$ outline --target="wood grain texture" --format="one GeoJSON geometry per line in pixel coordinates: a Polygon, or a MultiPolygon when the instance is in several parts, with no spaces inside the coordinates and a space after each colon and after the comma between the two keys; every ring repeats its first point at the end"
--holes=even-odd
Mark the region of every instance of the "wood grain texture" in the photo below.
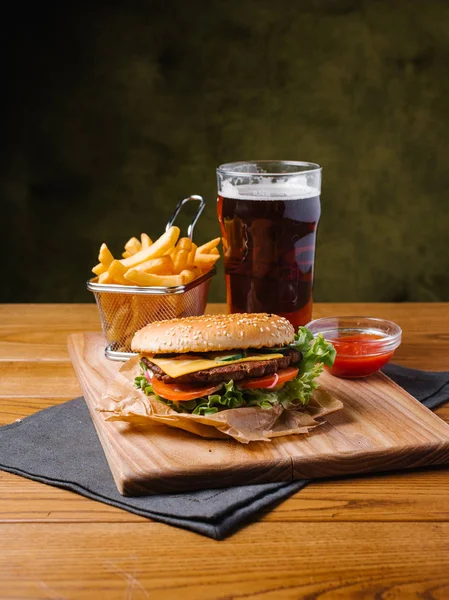
{"type": "MultiPolygon", "coordinates": [[[[0,361],[26,361],[39,362],[44,360],[69,361],[67,350],[67,337],[69,333],[101,330],[97,309],[94,304],[84,304],[22,305],[0,305],[0,361]]],[[[314,307],[314,318],[336,315],[368,315],[390,319],[398,323],[403,329],[403,343],[394,355],[394,362],[416,368],[434,370],[449,370],[449,304],[442,303],[386,304],[372,303],[334,303],[324,304],[316,303],[314,307]]],[[[212,313],[226,312],[225,304],[212,304],[207,307],[207,312],[212,313]]]]}
{"type": "Polygon", "coordinates": [[[328,477],[424,466],[449,462],[449,426],[382,374],[358,381],[333,378],[326,372],[321,375],[321,386],[344,402],[344,409],[327,417],[327,423],[305,436],[291,436],[276,438],[269,443],[258,442],[244,445],[234,441],[209,440],[194,436],[186,432],[157,425],[151,425],[145,428],[133,428],[119,421],[108,421],[96,409],[101,407],[101,396],[122,365],[107,360],[104,356],[105,342],[101,334],[74,334],[69,337],[69,351],[94,423],[101,441],[119,491],[125,495],[213,488],[232,485],[328,477]]]}
{"type": "Polygon", "coordinates": [[[303,523],[296,529],[289,523],[259,523],[241,531],[227,542],[218,542],[158,524],[148,523],[97,523],[94,535],[84,524],[49,524],[5,525],[0,527],[0,569],[1,593],[8,598],[95,599],[173,600],[248,599],[278,600],[306,598],[317,599],[380,598],[384,599],[419,598],[445,599],[449,593],[449,523],[303,523]]]}
{"type": "MultiPolygon", "coordinates": [[[[22,419],[48,407],[68,401],[66,397],[54,397],[46,396],[42,397],[10,396],[2,396],[0,393],[0,426],[8,424],[18,419],[22,419]]],[[[449,423],[449,405],[445,405],[432,412],[437,415],[446,422],[449,423]]],[[[38,367],[35,371],[39,371],[38,367]]],[[[72,377],[75,377],[74,372],[72,377]]]]}
{"type": "MultiPolygon", "coordinates": [[[[357,521],[396,522],[449,522],[449,479],[446,469],[433,469],[336,480],[325,480],[311,484],[262,517],[260,521],[297,523],[304,522],[352,522],[357,521]]],[[[12,474],[0,471],[0,523],[21,522],[47,523],[56,522],[80,522],[93,524],[97,522],[149,522],[145,518],[58,488],[43,485],[12,474]]]]}
{"type": "MultiPolygon", "coordinates": [[[[448,575],[449,569],[449,469],[443,467],[365,477],[350,477],[313,483],[234,536],[219,543],[194,534],[157,523],[80,496],[0,471],[0,599],[88,599],[92,598],[131,599],[247,599],[270,600],[310,597],[324,600],[354,598],[413,598],[444,599],[449,597],[448,575]]],[[[0,417],[2,425],[64,400],[65,396],[41,394],[49,377],[45,362],[56,362],[61,384],[77,386],[74,370],[58,368],[69,359],[66,346],[68,333],[100,330],[96,305],[0,305],[0,362],[29,363],[20,388],[17,370],[13,396],[3,392],[10,383],[5,369],[0,385],[0,417]],[[33,382],[31,395],[28,386],[28,377],[33,382]]],[[[393,360],[399,364],[436,371],[449,369],[449,304],[315,304],[314,316],[359,314],[386,317],[399,323],[404,330],[403,343],[393,360]]],[[[449,422],[449,404],[435,411],[449,422]]],[[[226,307],[215,305],[207,308],[218,313],[226,307]]]]}
{"type": "Polygon", "coordinates": [[[80,395],[80,388],[76,380],[72,377],[73,371],[72,366],[66,362],[46,361],[37,370],[34,363],[26,362],[20,363],[12,361],[4,361],[0,363],[0,396],[15,397],[13,396],[21,397],[25,389],[29,396],[40,398],[59,396],[67,399],[71,399],[80,395]]]}
{"type": "MultiPolygon", "coordinates": [[[[97,308],[95,304],[82,304],[70,305],[69,309],[64,304],[44,305],[21,304],[17,305],[0,305],[0,361],[30,361],[34,363],[39,363],[43,361],[56,362],[69,361],[67,349],[67,338],[70,333],[89,331],[101,331],[100,322],[97,308]]],[[[207,312],[212,314],[222,312],[225,307],[219,303],[208,307],[207,312]]]]}
{"type": "Polygon", "coordinates": [[[48,396],[44,397],[36,397],[27,398],[18,396],[14,397],[2,397],[0,394],[0,426],[8,424],[17,420],[22,419],[48,407],[57,405],[67,401],[67,398],[63,397],[52,397],[48,396]]]}
{"type": "Polygon", "coordinates": [[[29,361],[36,363],[44,361],[57,362],[68,361],[67,344],[67,335],[79,331],[100,331],[100,323],[96,305],[90,304],[83,304],[71,305],[71,309],[62,304],[48,305],[0,305],[0,361],[29,361]]]}
{"type": "Polygon", "coordinates": [[[148,493],[183,491],[189,489],[204,489],[242,484],[292,480],[292,464],[289,455],[277,444],[274,451],[271,444],[258,443],[258,461],[254,460],[254,447],[230,441],[207,440],[182,431],[159,425],[150,425],[144,428],[132,428],[126,423],[115,421],[105,421],[105,417],[95,409],[100,407],[99,399],[122,365],[108,360],[104,356],[105,339],[99,334],[74,334],[69,337],[69,352],[99,437],[119,491],[125,495],[140,495],[148,493]]]}

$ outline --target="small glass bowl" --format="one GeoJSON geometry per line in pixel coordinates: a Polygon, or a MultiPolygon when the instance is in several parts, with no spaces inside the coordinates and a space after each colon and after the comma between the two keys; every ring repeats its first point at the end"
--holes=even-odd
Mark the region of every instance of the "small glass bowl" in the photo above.
{"type": "Polygon", "coordinates": [[[332,375],[345,378],[357,378],[369,376],[376,372],[390,360],[394,352],[401,342],[402,332],[401,328],[393,322],[378,318],[351,316],[347,317],[335,317],[321,318],[310,322],[307,326],[315,336],[321,332],[324,338],[335,346],[337,354],[333,367],[329,370],[332,375]]]}

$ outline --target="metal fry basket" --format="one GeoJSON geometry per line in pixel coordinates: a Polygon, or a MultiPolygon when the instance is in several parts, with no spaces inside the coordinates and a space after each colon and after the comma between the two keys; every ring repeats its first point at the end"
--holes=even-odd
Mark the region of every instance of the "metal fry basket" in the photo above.
{"type": "Polygon", "coordinates": [[[131,350],[131,341],[134,333],[149,323],[156,321],[181,317],[204,315],[211,278],[216,273],[214,268],[200,278],[184,286],[170,287],[147,287],[101,284],[91,281],[87,282],[87,289],[93,292],[99,310],[102,329],[108,343],[105,352],[106,357],[113,360],[125,360],[134,355],[131,350]]]}
{"type": "MultiPolygon", "coordinates": [[[[173,287],[148,287],[106,284],[98,284],[97,278],[87,281],[87,289],[93,292],[99,310],[102,329],[108,343],[105,352],[106,357],[112,360],[123,361],[134,355],[131,349],[131,341],[135,332],[151,322],[180,317],[197,316],[204,314],[211,279],[217,270],[213,269],[201,277],[185,285],[173,287]]],[[[201,197],[195,195],[180,201],[167,225],[167,229],[172,226],[183,205],[190,200],[200,200],[200,205],[188,229],[188,237],[192,238],[194,227],[204,207],[205,203],[201,197]]]]}

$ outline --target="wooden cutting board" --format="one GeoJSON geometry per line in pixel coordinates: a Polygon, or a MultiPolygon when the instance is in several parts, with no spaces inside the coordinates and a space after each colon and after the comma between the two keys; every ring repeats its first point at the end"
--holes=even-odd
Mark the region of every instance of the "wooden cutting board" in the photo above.
{"type": "Polygon", "coordinates": [[[344,402],[344,409],[326,417],[327,422],[307,435],[275,438],[270,442],[253,442],[245,446],[233,440],[208,440],[183,431],[156,424],[136,428],[120,421],[106,421],[102,413],[96,411],[102,394],[123,363],[108,361],[104,355],[105,341],[100,333],[80,333],[69,336],[69,352],[93,421],[119,491],[124,495],[139,495],[161,492],[173,492],[292,480],[346,475],[418,467],[449,462],[449,426],[382,373],[360,380],[347,380],[335,378],[326,373],[321,376],[321,386],[344,402]]]}

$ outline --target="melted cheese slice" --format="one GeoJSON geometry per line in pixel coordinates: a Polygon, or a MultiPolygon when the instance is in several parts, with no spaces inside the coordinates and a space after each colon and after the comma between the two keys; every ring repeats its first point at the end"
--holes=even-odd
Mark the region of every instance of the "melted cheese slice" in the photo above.
{"type": "MultiPolygon", "coordinates": [[[[244,358],[222,362],[216,359],[191,358],[181,359],[160,358],[148,357],[148,360],[154,363],[168,375],[173,378],[192,373],[217,367],[221,367],[243,362],[247,362],[264,360],[265,361],[282,358],[283,354],[278,353],[274,354],[253,354],[244,358]]],[[[223,357],[232,355],[228,352],[222,354],[223,357]]]]}

